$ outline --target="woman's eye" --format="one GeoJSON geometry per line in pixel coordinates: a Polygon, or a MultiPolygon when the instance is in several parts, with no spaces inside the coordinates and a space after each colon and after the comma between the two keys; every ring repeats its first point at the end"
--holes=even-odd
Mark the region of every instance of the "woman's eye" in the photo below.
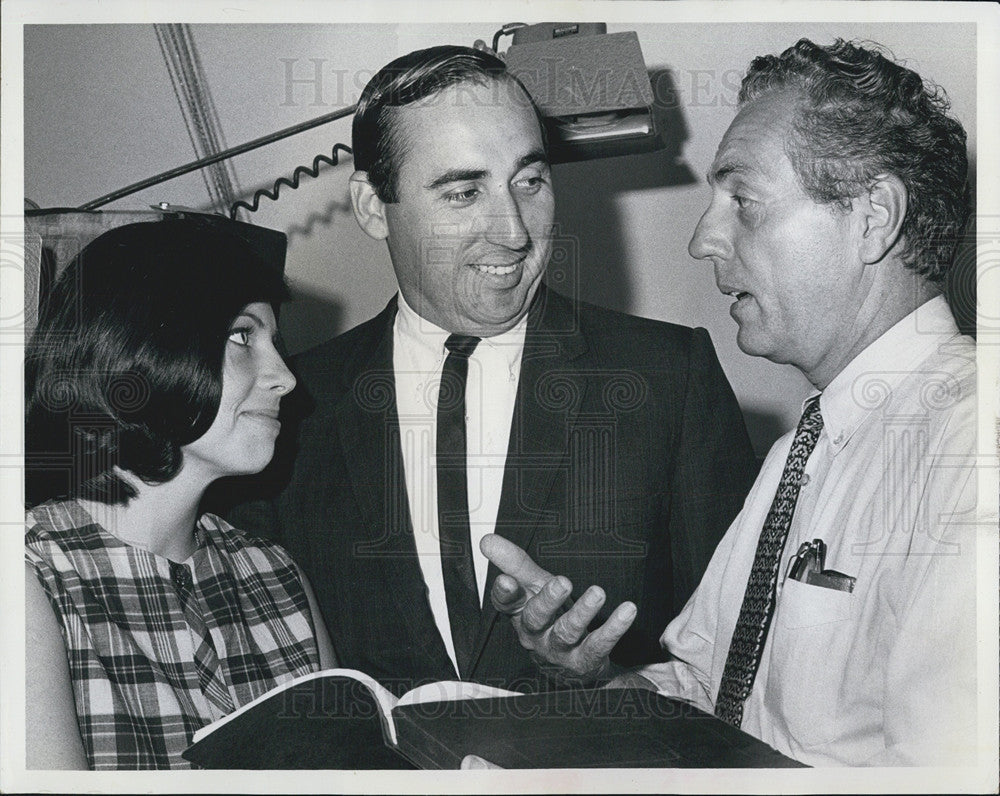
{"type": "Polygon", "coordinates": [[[250,342],[251,330],[246,328],[239,328],[231,330],[228,337],[229,341],[238,344],[236,345],[247,346],[250,342]]]}

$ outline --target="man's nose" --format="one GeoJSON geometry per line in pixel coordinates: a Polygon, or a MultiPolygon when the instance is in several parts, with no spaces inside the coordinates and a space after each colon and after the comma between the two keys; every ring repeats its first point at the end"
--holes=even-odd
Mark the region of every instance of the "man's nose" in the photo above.
{"type": "Polygon", "coordinates": [[[689,254],[696,259],[706,259],[712,257],[726,257],[731,249],[721,214],[713,202],[704,212],[698,222],[688,246],[689,254]]]}
{"type": "Polygon", "coordinates": [[[489,242],[512,249],[523,249],[530,243],[530,235],[524,220],[522,208],[514,196],[509,193],[505,192],[491,206],[489,216],[486,220],[486,237],[489,242]]]}

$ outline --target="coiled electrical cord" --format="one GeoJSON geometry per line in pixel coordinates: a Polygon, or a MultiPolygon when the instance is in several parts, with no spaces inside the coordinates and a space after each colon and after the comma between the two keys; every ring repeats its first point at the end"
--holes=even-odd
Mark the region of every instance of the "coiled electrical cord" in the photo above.
{"type": "Polygon", "coordinates": [[[343,152],[348,155],[352,154],[352,149],[347,145],[336,143],[329,157],[323,154],[318,154],[314,159],[311,167],[303,165],[298,166],[290,179],[285,177],[280,177],[275,181],[270,189],[266,188],[260,189],[255,192],[250,202],[240,200],[231,205],[229,213],[230,219],[235,220],[238,212],[241,208],[251,212],[257,212],[261,199],[266,197],[274,202],[278,199],[281,187],[287,185],[292,190],[298,189],[301,175],[307,175],[313,178],[317,177],[321,163],[336,166],[339,162],[338,152],[343,152]]]}

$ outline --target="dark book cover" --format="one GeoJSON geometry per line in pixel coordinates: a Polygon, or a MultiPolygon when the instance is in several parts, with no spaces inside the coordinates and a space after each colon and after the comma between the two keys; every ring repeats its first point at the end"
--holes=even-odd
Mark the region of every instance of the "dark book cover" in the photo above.
{"type": "Polygon", "coordinates": [[[474,754],[503,768],[762,768],[805,767],[748,734],[688,704],[641,689],[580,689],[502,698],[400,706],[393,710],[401,751],[422,768],[458,768],[464,755],[474,754]]]}
{"type": "Polygon", "coordinates": [[[217,769],[412,769],[416,767],[386,744],[380,707],[369,687],[350,677],[335,676],[308,680],[276,693],[257,704],[250,710],[223,724],[183,752],[184,758],[204,768],[217,769]]]}
{"type": "Polygon", "coordinates": [[[332,676],[306,681],[270,696],[201,739],[184,753],[184,758],[209,769],[458,769],[465,754],[475,754],[503,768],[715,768],[798,767],[802,766],[749,735],[685,703],[639,689],[587,689],[403,705],[391,710],[399,743],[393,748],[379,705],[367,686],[349,677],[332,676]]]}

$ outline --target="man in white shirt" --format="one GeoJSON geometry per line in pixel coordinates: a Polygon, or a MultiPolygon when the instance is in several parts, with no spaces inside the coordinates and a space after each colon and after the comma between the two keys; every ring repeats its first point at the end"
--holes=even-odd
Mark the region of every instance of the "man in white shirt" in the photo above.
{"type": "Polygon", "coordinates": [[[422,681],[466,679],[528,690],[547,687],[506,621],[482,598],[496,572],[479,551],[479,539],[495,530],[551,567],[604,584],[611,599],[637,605],[637,620],[613,651],[620,664],[635,665],[664,659],[657,640],[662,627],[684,606],[753,479],[755,463],[738,406],[706,332],[625,315],[562,298],[541,283],[553,242],[554,195],[542,121],[528,94],[492,54],[461,47],[436,47],[402,56],[379,71],[363,92],[352,130],[356,171],[349,185],[356,219],[366,234],[387,244],[400,292],[379,316],[294,360],[300,390],[314,401],[298,432],[294,469],[270,516],[253,529],[276,535],[311,579],[341,665],[363,670],[399,693],[422,681]]]}
{"type": "Polygon", "coordinates": [[[642,685],[691,702],[810,765],[930,765],[967,763],[973,759],[976,721],[975,546],[976,367],[974,343],[958,331],[940,289],[969,214],[965,134],[939,91],[874,50],[839,41],[825,48],[803,39],[780,55],[755,58],[742,85],[739,112],[722,140],[707,178],[713,195],[689,246],[692,256],[712,262],[719,290],[736,298],[731,308],[743,352],[799,367],[815,387],[798,428],[776,441],[744,506],[717,549],[696,592],[661,638],[672,660],[620,675],[605,654],[631,622],[632,607],[621,605],[590,634],[592,589],[572,605],[564,602],[570,587],[501,538],[484,538],[483,551],[508,574],[496,579],[491,596],[538,658],[579,678],[642,685]]]}

